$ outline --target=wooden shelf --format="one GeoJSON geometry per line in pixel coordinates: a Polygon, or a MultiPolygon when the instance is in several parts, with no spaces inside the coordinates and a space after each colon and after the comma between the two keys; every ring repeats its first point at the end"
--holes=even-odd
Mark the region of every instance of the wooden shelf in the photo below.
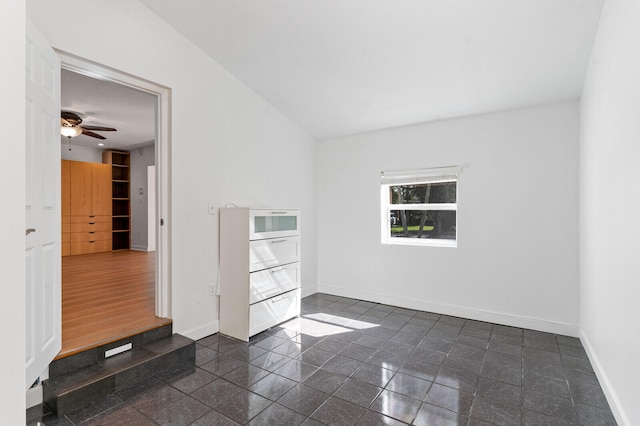
{"type": "Polygon", "coordinates": [[[111,164],[112,190],[112,251],[125,250],[130,249],[130,213],[131,209],[130,202],[130,153],[126,151],[104,151],[102,155],[103,163],[111,164]]]}

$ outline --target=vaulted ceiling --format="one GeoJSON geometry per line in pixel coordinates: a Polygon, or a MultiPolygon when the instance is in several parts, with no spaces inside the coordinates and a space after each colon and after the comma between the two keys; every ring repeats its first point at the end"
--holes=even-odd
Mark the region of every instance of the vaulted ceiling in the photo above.
{"type": "MultiPolygon", "coordinates": [[[[180,0],[140,0],[145,5],[258,94],[319,140],[421,122],[579,99],[591,49],[596,32],[603,0],[180,0]]],[[[144,145],[154,139],[155,97],[130,88],[64,71],[62,77],[63,109],[80,113],[86,124],[115,127],[119,132],[101,133],[107,137],[105,148],[126,149],[127,144],[144,145]]],[[[80,135],[71,142],[97,147],[98,139],[80,135]]]]}
{"type": "Polygon", "coordinates": [[[426,121],[577,99],[580,94],[603,0],[204,0],[140,0],[144,4],[243,82],[316,138],[322,139],[426,121]]]}

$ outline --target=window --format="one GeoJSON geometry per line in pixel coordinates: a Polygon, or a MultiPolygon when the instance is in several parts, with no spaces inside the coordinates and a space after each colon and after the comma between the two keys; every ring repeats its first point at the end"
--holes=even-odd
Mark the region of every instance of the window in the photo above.
{"type": "Polygon", "coordinates": [[[457,247],[457,184],[459,167],[444,167],[419,171],[414,171],[383,173],[381,181],[381,243],[386,244],[394,244],[457,247]]]}

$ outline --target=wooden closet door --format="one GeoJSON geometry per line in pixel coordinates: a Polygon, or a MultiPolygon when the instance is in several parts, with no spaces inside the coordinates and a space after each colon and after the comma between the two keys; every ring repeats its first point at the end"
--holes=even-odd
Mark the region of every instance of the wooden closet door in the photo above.
{"type": "Polygon", "coordinates": [[[97,216],[104,215],[111,216],[112,212],[112,181],[111,170],[112,166],[109,164],[91,163],[92,169],[91,194],[92,192],[92,215],[97,216]]]}
{"type": "Polygon", "coordinates": [[[92,196],[92,170],[91,163],[74,161],[70,161],[70,210],[73,215],[84,215],[88,216],[92,215],[92,208],[91,204],[92,196]]]}
{"type": "Polygon", "coordinates": [[[61,160],[61,216],[62,220],[61,227],[62,232],[61,245],[61,252],[62,256],[70,256],[70,202],[71,198],[70,191],[70,184],[71,180],[70,169],[70,161],[66,160],[61,160]]]}
{"type": "Polygon", "coordinates": [[[62,160],[61,163],[61,213],[63,217],[71,215],[70,210],[70,202],[71,198],[70,191],[70,184],[71,180],[70,171],[70,161],[66,160],[62,160]]]}

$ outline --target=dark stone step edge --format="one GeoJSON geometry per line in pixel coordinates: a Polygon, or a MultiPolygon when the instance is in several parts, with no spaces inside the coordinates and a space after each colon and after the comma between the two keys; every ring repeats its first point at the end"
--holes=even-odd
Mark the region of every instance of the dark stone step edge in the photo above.
{"type": "Polygon", "coordinates": [[[104,353],[108,350],[124,345],[128,343],[132,343],[132,350],[143,346],[158,340],[166,338],[172,335],[172,324],[168,324],[161,327],[156,328],[103,345],[63,358],[53,361],[49,366],[49,379],[58,377],[98,362],[105,360],[104,353]]]}
{"type": "Polygon", "coordinates": [[[46,405],[60,416],[75,410],[112,394],[130,387],[143,380],[173,369],[178,365],[187,363],[195,364],[195,342],[180,335],[172,335],[168,340],[166,345],[159,344],[163,341],[154,342],[148,346],[166,346],[166,350],[158,352],[144,348],[139,348],[120,355],[120,359],[116,356],[96,365],[86,367],[60,378],[43,382],[43,398],[46,405]],[[57,392],[58,382],[70,382],[63,386],[62,392],[57,392]],[[75,375],[81,383],[76,386],[72,384],[75,375]],[[115,365],[108,364],[121,364],[118,369],[115,365]],[[88,378],[81,376],[94,375],[88,378]]]}

